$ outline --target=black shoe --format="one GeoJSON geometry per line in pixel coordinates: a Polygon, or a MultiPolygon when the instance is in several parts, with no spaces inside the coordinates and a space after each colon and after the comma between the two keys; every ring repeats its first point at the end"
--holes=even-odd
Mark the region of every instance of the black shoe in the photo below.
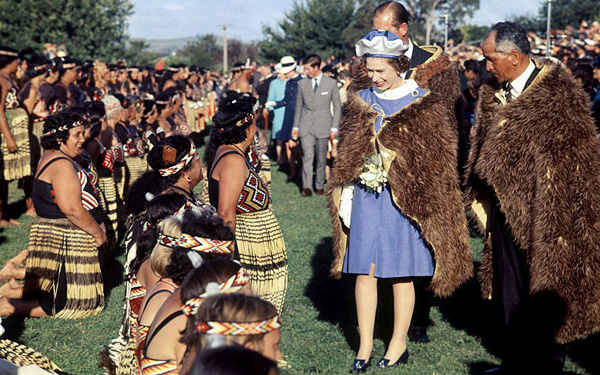
{"type": "Polygon", "coordinates": [[[377,367],[382,368],[388,368],[397,366],[400,364],[404,364],[408,363],[409,353],[407,349],[405,351],[395,363],[391,365],[389,364],[390,360],[382,357],[377,363],[377,367]]]}
{"type": "Polygon", "coordinates": [[[409,341],[417,343],[421,343],[425,344],[430,342],[430,340],[427,334],[427,330],[424,328],[411,328],[408,333],[409,341]]]}
{"type": "Polygon", "coordinates": [[[351,366],[350,373],[365,373],[368,368],[370,367],[371,359],[367,360],[354,359],[354,360],[351,366]]]}

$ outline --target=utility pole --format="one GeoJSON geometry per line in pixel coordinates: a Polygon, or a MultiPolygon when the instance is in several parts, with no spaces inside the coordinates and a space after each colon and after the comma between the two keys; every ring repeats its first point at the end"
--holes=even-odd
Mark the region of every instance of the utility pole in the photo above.
{"type": "Polygon", "coordinates": [[[228,69],[227,65],[228,57],[227,36],[227,31],[228,25],[224,25],[223,28],[224,32],[223,51],[223,74],[226,75],[228,69]]]}
{"type": "Polygon", "coordinates": [[[444,18],[445,22],[445,30],[444,37],[445,35],[444,48],[444,52],[447,53],[448,51],[448,31],[449,19],[449,15],[445,14],[439,16],[440,18],[444,18]]]}
{"type": "Polygon", "coordinates": [[[549,56],[551,47],[550,43],[551,27],[551,16],[552,0],[548,0],[548,7],[547,26],[547,31],[546,50],[546,56],[549,56]]]}

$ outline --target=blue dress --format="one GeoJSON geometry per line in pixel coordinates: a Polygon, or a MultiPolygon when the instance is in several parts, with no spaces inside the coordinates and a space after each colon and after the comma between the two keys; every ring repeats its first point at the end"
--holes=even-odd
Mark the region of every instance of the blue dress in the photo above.
{"type": "Polygon", "coordinates": [[[291,135],[293,127],[296,105],[296,101],[298,90],[298,83],[303,77],[299,75],[292,79],[288,79],[286,83],[284,99],[277,102],[275,106],[272,107],[274,110],[284,106],[285,110],[283,122],[281,131],[279,133],[279,140],[286,141],[293,139],[291,135]]]}
{"type": "MultiPolygon", "coordinates": [[[[361,183],[357,182],[354,188],[350,229],[343,269],[343,273],[358,274],[369,274],[371,265],[375,265],[374,277],[379,278],[390,278],[424,276],[433,276],[434,266],[431,253],[420,232],[418,225],[407,217],[394,203],[388,185],[379,193],[369,193],[361,183]]],[[[414,80],[407,80],[405,84],[397,89],[376,93],[377,89],[373,87],[359,92],[360,97],[381,115],[376,118],[375,129],[379,133],[384,116],[391,116],[423,95],[425,91],[418,87],[414,80]]]]}
{"type": "MultiPolygon", "coordinates": [[[[283,100],[285,96],[286,82],[276,78],[270,84],[267,101],[273,101],[275,102],[283,100]]],[[[271,137],[273,139],[279,139],[281,130],[283,126],[283,122],[286,110],[285,106],[283,106],[275,109],[271,107],[269,110],[274,112],[271,137]]]]}

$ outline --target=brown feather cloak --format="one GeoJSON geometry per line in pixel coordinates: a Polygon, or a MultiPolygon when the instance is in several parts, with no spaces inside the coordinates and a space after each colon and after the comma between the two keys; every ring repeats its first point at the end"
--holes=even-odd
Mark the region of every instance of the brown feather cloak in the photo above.
{"type": "MultiPolygon", "coordinates": [[[[565,343],[600,330],[600,143],[590,114],[588,97],[578,84],[557,64],[547,60],[535,63],[542,69],[529,88],[505,107],[500,102],[498,91],[489,86],[482,86],[478,108],[478,119],[473,130],[471,151],[466,179],[470,186],[469,199],[482,198],[486,183],[494,189],[515,241],[527,254],[530,276],[530,293],[532,297],[550,293],[559,297],[566,307],[566,319],[556,333],[556,342],[565,343]]],[[[480,222],[485,244],[479,276],[484,297],[491,296],[493,273],[490,241],[485,216],[480,222]]]]}
{"type": "MultiPolygon", "coordinates": [[[[428,91],[425,95],[395,114],[385,119],[385,123],[377,135],[374,129],[374,123],[378,114],[354,92],[350,93],[342,114],[338,152],[328,184],[327,195],[332,221],[335,258],[331,268],[331,275],[340,278],[344,259],[348,232],[339,219],[339,207],[342,187],[349,182],[356,181],[362,171],[364,160],[376,151],[376,141],[379,146],[388,175],[388,181],[394,202],[408,217],[419,225],[423,237],[433,252],[436,267],[430,288],[439,296],[449,296],[455,289],[472,276],[473,269],[469,237],[457,170],[457,140],[456,123],[452,98],[458,89],[456,80],[435,91],[428,91]]],[[[447,58],[432,65],[431,76],[442,79],[443,74],[456,75],[456,69],[447,58]]]]}

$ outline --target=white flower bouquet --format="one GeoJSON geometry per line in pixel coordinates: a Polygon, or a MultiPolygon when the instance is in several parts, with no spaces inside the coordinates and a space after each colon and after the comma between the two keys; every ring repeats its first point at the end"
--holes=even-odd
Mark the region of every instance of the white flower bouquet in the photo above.
{"type": "Polygon", "coordinates": [[[373,193],[380,193],[388,180],[387,172],[385,170],[383,166],[383,162],[380,154],[376,153],[368,157],[365,162],[363,168],[363,172],[359,175],[360,181],[365,187],[367,191],[373,193]]]}

